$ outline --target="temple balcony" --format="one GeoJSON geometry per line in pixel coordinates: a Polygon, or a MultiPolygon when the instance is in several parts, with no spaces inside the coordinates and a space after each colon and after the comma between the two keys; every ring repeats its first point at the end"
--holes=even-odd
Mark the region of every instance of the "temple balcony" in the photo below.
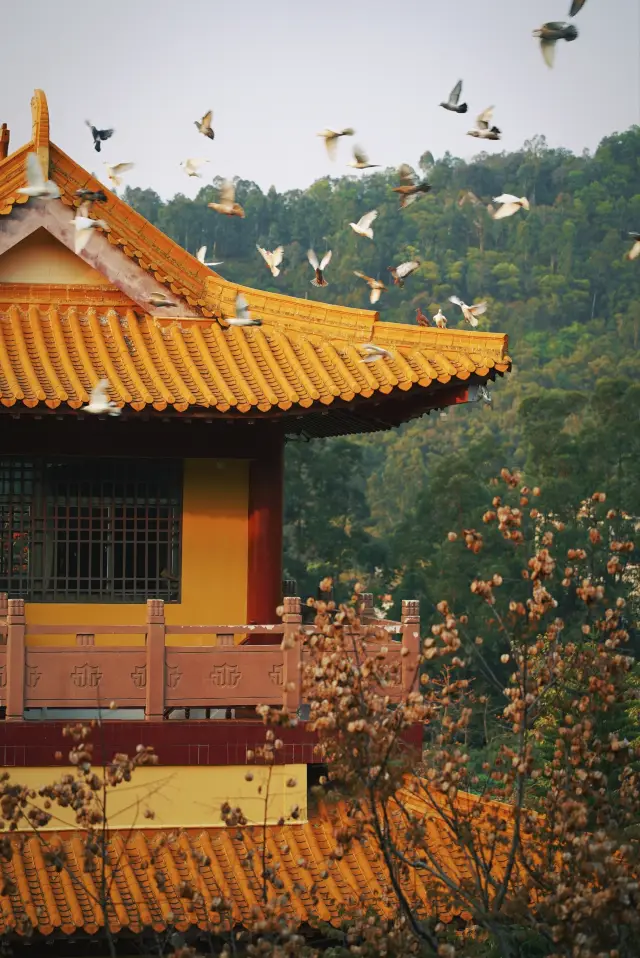
{"type": "MultiPolygon", "coordinates": [[[[149,721],[160,721],[183,709],[186,718],[195,710],[205,709],[205,717],[255,718],[255,706],[262,704],[298,711],[304,706],[300,671],[309,653],[298,637],[313,632],[313,625],[303,625],[300,598],[285,597],[282,622],[263,624],[167,624],[164,601],[158,599],[147,600],[145,621],[128,624],[30,624],[23,600],[0,594],[0,699],[7,721],[21,722],[32,710],[45,710],[48,718],[54,717],[56,709],[101,710],[117,709],[107,717],[116,717],[120,709],[149,721]]],[[[392,702],[416,687],[420,626],[418,601],[403,601],[401,621],[379,620],[374,617],[370,596],[366,596],[362,627],[372,623],[389,634],[387,661],[396,667],[397,682],[386,689],[392,702]]],[[[376,655],[386,639],[372,638],[367,644],[367,654],[376,655]]]]}

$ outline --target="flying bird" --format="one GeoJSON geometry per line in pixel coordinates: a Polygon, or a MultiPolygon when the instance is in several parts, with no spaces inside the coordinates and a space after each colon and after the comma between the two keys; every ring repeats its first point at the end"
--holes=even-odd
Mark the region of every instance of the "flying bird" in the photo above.
{"type": "Polygon", "coordinates": [[[448,298],[450,302],[460,307],[464,318],[473,328],[477,327],[478,323],[477,317],[485,313],[487,308],[487,303],[484,301],[480,303],[469,306],[454,295],[448,298]]]}
{"type": "Polygon", "coordinates": [[[440,104],[441,107],[449,111],[461,114],[466,113],[468,109],[467,103],[459,104],[462,88],[462,80],[459,80],[452,90],[447,101],[440,104]]]}
{"type": "Polygon", "coordinates": [[[338,138],[344,136],[352,136],[355,134],[355,130],[351,128],[345,128],[339,131],[333,131],[329,129],[326,129],[316,135],[324,138],[325,145],[328,155],[331,160],[335,159],[338,138]]]}
{"type": "Polygon", "coordinates": [[[417,260],[403,262],[396,267],[388,267],[388,269],[391,273],[393,278],[393,283],[401,288],[404,287],[404,280],[419,268],[421,262],[417,260]]]}
{"type": "Polygon", "coordinates": [[[130,162],[126,162],[113,165],[105,164],[107,175],[108,178],[115,188],[121,184],[123,174],[127,172],[133,168],[135,164],[130,162]]]}
{"type": "Polygon", "coordinates": [[[324,271],[330,262],[332,254],[331,250],[327,251],[319,264],[316,254],[313,249],[308,249],[307,254],[308,260],[315,272],[314,278],[310,283],[317,287],[323,287],[329,285],[324,278],[324,271]]]}
{"type": "Polygon", "coordinates": [[[89,120],[84,121],[91,131],[92,139],[93,137],[94,148],[96,152],[101,152],[101,142],[105,141],[111,137],[115,131],[112,129],[97,129],[89,120]]]}
{"type": "Polygon", "coordinates": [[[629,232],[629,237],[634,241],[632,246],[626,255],[627,259],[631,261],[639,257],[640,255],[640,233],[636,232],[629,232]]]}
{"type": "Polygon", "coordinates": [[[353,161],[347,164],[349,166],[358,169],[364,169],[377,167],[379,165],[370,163],[366,153],[358,146],[354,146],[353,151],[353,161]]]}
{"type": "Polygon", "coordinates": [[[392,189],[392,191],[400,194],[400,208],[402,209],[414,202],[418,199],[419,195],[431,191],[431,186],[425,181],[418,181],[417,177],[409,165],[402,163],[398,169],[400,180],[400,185],[392,189]]]}
{"type": "Polygon", "coordinates": [[[122,410],[112,401],[108,399],[109,380],[105,378],[99,380],[97,384],[91,389],[88,405],[82,407],[82,411],[87,413],[99,415],[106,413],[112,416],[119,416],[122,410]]]}
{"type": "Polygon", "coordinates": [[[220,265],[222,265],[223,261],[215,262],[205,262],[206,252],[207,246],[203,245],[197,250],[196,257],[201,264],[206,266],[210,268],[220,265]]]}
{"type": "Polygon", "coordinates": [[[180,582],[180,577],[172,573],[165,567],[161,571],[159,577],[171,581],[180,582]]]}
{"type": "Polygon", "coordinates": [[[267,266],[270,270],[273,276],[276,277],[281,273],[280,269],[278,268],[282,261],[284,252],[284,247],[280,246],[271,252],[258,245],[256,247],[263,258],[267,266]]]}
{"type": "Polygon", "coordinates": [[[438,328],[447,328],[447,321],[446,317],[442,312],[440,307],[438,311],[433,317],[435,324],[438,328]]]}
{"type": "Polygon", "coordinates": [[[51,180],[45,180],[41,163],[36,153],[28,153],[25,166],[27,182],[27,186],[19,188],[15,192],[34,198],[41,198],[47,200],[57,199],[62,195],[57,185],[51,180]]]}
{"type": "Polygon", "coordinates": [[[91,190],[86,188],[82,188],[75,191],[74,195],[86,202],[107,202],[107,197],[103,190],[91,190]]]}
{"type": "Polygon", "coordinates": [[[84,250],[96,228],[101,228],[106,231],[109,231],[109,226],[104,220],[98,219],[91,219],[89,216],[89,203],[84,201],[78,209],[73,221],[75,229],[75,251],[78,255],[84,250]]]}
{"type": "Polygon", "coordinates": [[[215,135],[214,131],[211,125],[213,113],[210,109],[201,119],[194,122],[200,133],[212,140],[214,139],[215,135]]]}
{"type": "Polygon", "coordinates": [[[386,291],[387,287],[382,281],[373,278],[359,271],[354,271],[354,275],[366,282],[370,288],[370,301],[372,305],[379,301],[382,291],[386,291]]]}
{"type": "Polygon", "coordinates": [[[477,391],[477,400],[481,399],[488,404],[492,404],[492,396],[487,386],[479,383],[477,391]]]}
{"type": "Polygon", "coordinates": [[[149,304],[155,308],[171,307],[175,307],[176,305],[164,292],[160,291],[159,292],[153,293],[148,297],[149,304]]]}
{"type": "Polygon", "coordinates": [[[210,162],[208,159],[200,158],[188,158],[181,162],[180,165],[186,174],[190,177],[201,177],[201,175],[198,171],[201,166],[210,162]]]}
{"type": "Polygon", "coordinates": [[[479,138],[493,140],[499,140],[501,137],[501,130],[492,124],[492,118],[494,107],[492,106],[482,112],[476,119],[476,127],[472,130],[468,131],[468,135],[479,138]]]}
{"type": "Polygon", "coordinates": [[[473,191],[468,190],[463,192],[460,196],[458,200],[458,206],[461,208],[469,203],[473,206],[481,205],[481,201],[478,197],[473,191]]]}
{"type": "Polygon", "coordinates": [[[393,360],[393,354],[388,350],[371,343],[366,343],[361,345],[361,348],[365,354],[361,362],[368,363],[372,363],[384,359],[393,360]]]}
{"type": "Polygon", "coordinates": [[[533,36],[539,38],[542,55],[548,67],[552,68],[554,64],[556,41],[563,39],[569,42],[575,40],[578,36],[578,32],[575,26],[569,23],[556,21],[552,21],[544,24],[541,28],[533,31],[533,36]]]}
{"type": "Polygon", "coordinates": [[[228,324],[232,326],[242,327],[247,326],[262,326],[261,320],[257,318],[253,318],[250,313],[246,299],[241,293],[238,293],[235,304],[236,313],[236,317],[225,317],[224,321],[228,324]]]}
{"type": "Polygon", "coordinates": [[[586,1],[587,0],[572,0],[572,2],[569,14],[570,17],[573,17],[577,15],[583,7],[586,1]]]}
{"type": "Polygon", "coordinates": [[[373,240],[373,232],[371,225],[378,215],[378,210],[373,210],[363,215],[357,223],[352,222],[349,224],[355,233],[373,240]]]}
{"type": "Polygon", "coordinates": [[[519,197],[509,194],[503,194],[494,198],[494,202],[502,205],[493,213],[493,219],[497,220],[511,216],[518,212],[521,209],[530,210],[529,200],[525,197],[519,197]]]}
{"type": "Polygon", "coordinates": [[[208,204],[209,207],[222,214],[229,216],[245,217],[245,212],[242,206],[235,201],[235,185],[230,181],[224,181],[220,189],[220,197],[217,203],[212,202],[208,204]]]}
{"type": "Polygon", "coordinates": [[[422,311],[419,307],[416,311],[416,321],[418,326],[425,327],[430,327],[431,324],[428,318],[422,311]]]}

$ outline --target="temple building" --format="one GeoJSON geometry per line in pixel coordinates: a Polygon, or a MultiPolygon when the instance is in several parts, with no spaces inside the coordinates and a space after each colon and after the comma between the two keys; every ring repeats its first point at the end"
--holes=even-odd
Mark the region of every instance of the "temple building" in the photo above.
{"type": "MultiPolygon", "coordinates": [[[[328,811],[307,815],[307,775],[313,760],[313,738],[303,723],[288,731],[266,809],[245,780],[247,753],[263,740],[262,724],[246,717],[261,703],[300,708],[299,667],[305,652],[281,647],[282,635],[300,627],[300,600],[282,589],[283,453],[288,436],[325,437],[388,429],[429,411],[472,400],[474,388],[510,370],[506,335],[384,323],[376,313],[244,288],[222,278],[159,231],[51,142],[47,98],[37,89],[32,100],[32,140],[11,154],[6,124],[0,129],[0,644],[0,758],[17,782],[36,785],[60,775],[61,724],[55,710],[118,708],[102,726],[102,752],[133,751],[140,740],[157,748],[160,766],[141,770],[137,795],[153,793],[154,829],[135,830],[130,803],[115,796],[111,817],[115,860],[126,863],[115,877],[113,906],[105,910],[115,933],[129,935],[171,927],[203,929],[217,891],[234,899],[239,924],[259,896],[234,838],[220,822],[221,802],[245,803],[250,823],[268,821],[273,848],[283,828],[300,854],[282,863],[289,884],[324,883],[327,921],[356,892],[381,887],[366,848],[352,852],[340,866],[323,863],[332,826],[328,811]],[[187,843],[207,854],[203,912],[186,910],[178,897],[179,849],[187,843]],[[94,203],[90,215],[105,222],[76,254],[74,218],[80,190],[105,190],[106,202],[94,203]],[[29,198],[22,192],[30,152],[61,193],[57,199],[29,198]],[[104,377],[120,415],[92,416],[83,411],[93,387],[104,377]],[[141,866],[157,842],[166,861],[167,890],[159,890],[141,866]],[[229,327],[241,291],[261,326],[229,327]],[[233,718],[165,721],[177,709],[203,709],[233,718]],[[366,342],[384,347],[392,356],[372,363],[361,362],[366,342]],[[295,822],[288,815],[292,802],[301,810],[295,822]],[[153,307],[159,293],[173,305],[153,307]],[[283,621],[275,612],[285,599],[283,621]]],[[[0,932],[18,939],[27,933],[89,942],[105,921],[104,910],[78,888],[83,845],[68,820],[43,830],[66,848],[69,878],[42,860],[41,838],[31,835],[1,867],[18,891],[0,897],[0,932]]],[[[417,604],[409,602],[389,629],[409,651],[397,695],[411,687],[419,626],[417,604]]]]}

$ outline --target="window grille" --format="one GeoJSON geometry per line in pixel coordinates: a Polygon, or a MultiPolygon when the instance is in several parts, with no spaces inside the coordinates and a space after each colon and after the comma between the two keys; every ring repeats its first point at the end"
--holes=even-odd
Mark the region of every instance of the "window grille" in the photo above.
{"type": "Polygon", "coordinates": [[[161,598],[168,602],[180,602],[181,521],[182,511],[182,462],[173,460],[97,459],[66,458],[46,459],[0,458],[0,591],[35,602],[94,602],[141,603],[150,598],[161,598]]]}

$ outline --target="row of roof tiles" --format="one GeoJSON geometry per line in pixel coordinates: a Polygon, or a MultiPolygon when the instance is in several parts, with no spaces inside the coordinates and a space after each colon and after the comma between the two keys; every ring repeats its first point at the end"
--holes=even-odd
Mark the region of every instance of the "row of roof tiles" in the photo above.
{"type": "Polygon", "coordinates": [[[70,307],[62,308],[0,303],[0,402],[7,407],[19,402],[31,408],[43,402],[52,409],[64,404],[76,409],[88,400],[88,392],[102,376],[110,380],[112,400],[139,410],[149,405],[158,410],[173,406],[178,412],[194,406],[212,408],[219,412],[280,409],[287,410],[295,403],[304,408],[316,402],[328,405],[338,398],[346,400],[420,386],[466,380],[473,374],[486,377],[493,368],[500,373],[508,368],[509,358],[497,354],[480,334],[456,343],[456,337],[423,336],[415,343],[390,344],[393,358],[364,364],[353,337],[329,339],[309,329],[282,328],[267,321],[260,327],[223,329],[218,323],[201,320],[166,321],[139,314],[131,308],[70,307]]]}
{"type": "MultiPolygon", "coordinates": [[[[114,835],[109,839],[107,873],[108,895],[101,894],[101,886],[84,867],[84,843],[76,833],[13,834],[10,839],[14,850],[12,859],[1,864],[6,893],[1,897],[0,934],[39,932],[44,936],[60,932],[68,935],[81,931],[94,934],[104,925],[104,903],[111,932],[176,929],[183,932],[193,927],[213,932],[223,919],[244,926],[262,912],[266,889],[267,902],[286,894],[281,907],[290,918],[309,925],[320,921],[338,924],[346,911],[365,905],[388,917],[394,912],[394,894],[379,850],[372,841],[356,841],[338,861],[330,856],[335,846],[334,829],[348,822],[347,806],[343,803],[328,809],[322,805],[316,817],[304,824],[236,829],[226,828],[170,833],[151,830],[114,835]],[[277,872],[277,883],[262,878],[264,852],[269,868],[277,872]],[[222,901],[231,904],[231,914],[223,908],[222,901]]],[[[404,883],[404,892],[415,904],[416,916],[434,915],[445,921],[462,912],[452,901],[442,885],[427,874],[414,872],[404,883]]],[[[440,869],[456,879],[471,878],[469,859],[448,835],[441,819],[426,815],[426,839],[440,869]]],[[[501,861],[494,861],[494,869],[501,869],[501,861]]]]}

